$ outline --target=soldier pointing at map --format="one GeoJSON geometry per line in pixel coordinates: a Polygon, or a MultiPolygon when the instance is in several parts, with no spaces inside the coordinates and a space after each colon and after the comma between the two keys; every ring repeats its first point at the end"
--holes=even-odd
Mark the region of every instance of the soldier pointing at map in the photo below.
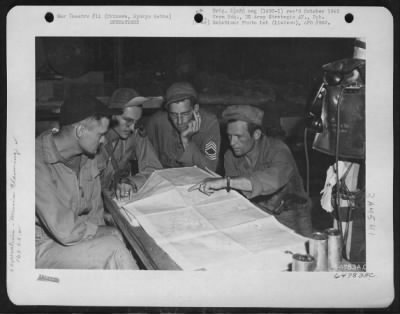
{"type": "Polygon", "coordinates": [[[302,235],[308,236],[312,233],[311,216],[311,201],[304,190],[303,183],[298,171],[297,166],[290,150],[281,140],[267,136],[261,131],[264,112],[260,109],[252,106],[241,105],[227,107],[222,114],[223,119],[227,122],[227,132],[231,149],[226,152],[224,158],[224,163],[226,178],[209,178],[189,189],[191,191],[197,189],[206,194],[210,194],[217,190],[224,189],[233,189],[237,190],[267,212],[275,214],[279,221],[302,235]]]}

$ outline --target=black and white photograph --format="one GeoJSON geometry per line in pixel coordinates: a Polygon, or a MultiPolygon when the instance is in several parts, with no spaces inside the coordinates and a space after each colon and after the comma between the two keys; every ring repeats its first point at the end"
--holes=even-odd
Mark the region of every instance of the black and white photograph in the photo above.
{"type": "MultiPolygon", "coordinates": [[[[329,31],[328,21],[335,10],[279,9],[272,15],[264,8],[186,9],[195,19],[187,24],[178,19],[174,25],[174,10],[164,8],[165,13],[149,15],[145,7],[121,11],[117,8],[90,11],[87,7],[83,10],[39,10],[44,17],[36,32],[28,32],[30,55],[27,85],[15,93],[17,62],[10,57],[9,104],[18,100],[24,91],[32,114],[25,130],[29,136],[9,125],[19,111],[9,111],[8,155],[8,216],[10,221],[8,254],[9,290],[19,300],[48,304],[47,293],[57,296],[80,277],[83,287],[97,287],[102,297],[106,285],[112,285],[120,296],[117,301],[108,294],[98,305],[142,305],[152,298],[147,292],[154,290],[157,297],[152,306],[168,306],[177,297],[181,306],[196,305],[200,298],[182,290],[197,289],[206,301],[201,306],[217,304],[238,306],[242,294],[245,306],[276,305],[284,299],[283,291],[294,282],[295,294],[304,295],[299,287],[309,280],[329,283],[339,297],[344,294],[340,287],[353,288],[364,285],[366,294],[375,290],[366,283],[376,280],[386,287],[392,252],[391,221],[392,208],[386,206],[384,220],[375,212],[384,195],[392,196],[391,183],[381,191],[393,161],[389,158],[384,166],[380,154],[390,155],[392,138],[383,138],[377,143],[369,122],[378,110],[376,102],[377,77],[387,75],[389,57],[380,66],[374,61],[383,59],[376,51],[392,44],[366,31],[329,31]],[[43,295],[24,298],[24,293],[15,293],[15,281],[22,266],[28,271],[29,286],[43,287],[43,295]],[[266,18],[256,26],[244,24],[240,33],[226,21],[249,19],[266,18]],[[67,23],[68,18],[79,23],[70,30],[58,25],[60,31],[48,31],[43,23],[67,23]],[[269,18],[283,31],[261,35],[269,18]],[[168,19],[164,30],[151,31],[152,19],[168,19]],[[266,281],[272,281],[273,291],[257,293],[253,300],[251,290],[266,286],[266,281]],[[308,32],[304,15],[322,32],[308,32]],[[127,289],[135,280],[145,287],[140,292],[127,289]],[[222,294],[225,302],[209,296],[208,288],[222,294]],[[26,183],[29,191],[22,199],[18,191],[26,183]],[[293,15],[293,22],[285,22],[284,14],[293,15]],[[96,26],[102,19],[113,25],[96,26]],[[89,27],[75,31],[80,23],[89,27]],[[22,210],[30,219],[20,219],[22,210]],[[142,299],[132,302],[132,295],[142,299]],[[234,284],[241,287],[232,292],[234,284]],[[26,174],[20,169],[31,168],[26,174]],[[379,249],[384,252],[376,258],[379,249]]],[[[377,132],[389,135],[383,123],[393,107],[388,104],[376,118],[381,128],[377,132]]],[[[94,305],[95,295],[83,300],[72,293],[73,305],[94,305]]],[[[324,306],[305,298],[284,306],[324,306]]],[[[393,291],[387,288],[387,299],[378,299],[375,304],[386,303],[393,291]]],[[[58,297],[49,304],[64,304],[66,297],[58,297]]],[[[345,304],[359,304],[357,297],[345,304]]],[[[13,51],[20,40],[14,36],[13,51]]],[[[315,286],[310,291],[324,293],[315,286]]]]}
{"type": "Polygon", "coordinates": [[[365,57],[366,43],[358,38],[101,38],[40,38],[36,40],[36,196],[36,267],[76,269],[207,269],[214,266],[227,267],[233,262],[245,268],[263,267],[267,270],[336,271],[341,269],[365,271],[365,57]],[[96,117],[92,134],[83,135],[86,121],[96,117]],[[101,189],[107,199],[103,206],[101,189]]]}

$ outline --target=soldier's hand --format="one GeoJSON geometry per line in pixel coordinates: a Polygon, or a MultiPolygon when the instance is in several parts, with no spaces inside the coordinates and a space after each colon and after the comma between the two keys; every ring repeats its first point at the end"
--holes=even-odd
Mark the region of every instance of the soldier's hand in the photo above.
{"type": "Polygon", "coordinates": [[[116,198],[119,200],[125,201],[130,200],[133,198],[133,194],[137,192],[136,186],[126,183],[120,183],[117,185],[116,192],[116,198]]]}
{"type": "Polygon", "coordinates": [[[200,130],[201,124],[201,117],[199,113],[199,112],[194,110],[193,113],[193,117],[194,119],[189,122],[188,127],[186,130],[181,133],[181,136],[182,140],[187,140],[196,133],[200,130]]]}
{"type": "Polygon", "coordinates": [[[226,179],[224,178],[207,178],[201,182],[195,185],[194,185],[187,190],[190,192],[196,190],[196,189],[203,193],[207,195],[211,195],[214,192],[218,190],[226,188],[226,179]]]}

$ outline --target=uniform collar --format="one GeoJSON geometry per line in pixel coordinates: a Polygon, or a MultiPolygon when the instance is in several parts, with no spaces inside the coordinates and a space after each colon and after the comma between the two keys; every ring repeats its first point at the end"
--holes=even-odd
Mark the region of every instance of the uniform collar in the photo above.
{"type": "Polygon", "coordinates": [[[52,164],[60,162],[64,163],[66,161],[65,160],[61,155],[56,147],[53,135],[57,133],[59,131],[55,129],[53,129],[46,132],[46,133],[42,135],[42,140],[41,142],[44,155],[44,161],[50,164],[52,164]]]}
{"type": "Polygon", "coordinates": [[[247,154],[246,153],[245,160],[251,163],[250,164],[250,165],[255,166],[257,163],[262,151],[266,149],[265,148],[269,146],[269,142],[267,137],[263,134],[261,138],[256,142],[252,150],[247,154]]]}
{"type": "MultiPolygon", "coordinates": [[[[61,155],[58,150],[55,143],[53,135],[59,131],[55,129],[50,130],[43,134],[41,139],[43,154],[44,161],[49,164],[61,163],[65,165],[65,159],[61,155]]],[[[91,163],[91,172],[94,178],[99,174],[99,169],[95,163],[91,163]]],[[[90,160],[88,156],[82,154],[81,158],[81,162],[82,168],[86,167],[87,162],[90,160]]]]}

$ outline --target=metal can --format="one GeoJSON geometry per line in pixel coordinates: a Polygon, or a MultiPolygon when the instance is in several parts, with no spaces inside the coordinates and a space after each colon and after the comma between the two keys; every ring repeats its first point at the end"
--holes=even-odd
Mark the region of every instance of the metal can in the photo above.
{"type": "Polygon", "coordinates": [[[316,265],[315,266],[315,271],[327,271],[328,269],[328,237],[326,233],[316,232],[312,234],[311,247],[310,254],[314,257],[316,265]]]}
{"type": "Polygon", "coordinates": [[[341,264],[342,258],[342,241],[339,230],[338,230],[334,228],[331,228],[326,230],[326,231],[328,238],[328,271],[335,271],[339,270],[341,264]]]}
{"type": "Polygon", "coordinates": [[[310,255],[306,254],[293,254],[292,259],[292,271],[301,272],[311,272],[314,270],[315,266],[315,262],[314,258],[310,255]]]}

